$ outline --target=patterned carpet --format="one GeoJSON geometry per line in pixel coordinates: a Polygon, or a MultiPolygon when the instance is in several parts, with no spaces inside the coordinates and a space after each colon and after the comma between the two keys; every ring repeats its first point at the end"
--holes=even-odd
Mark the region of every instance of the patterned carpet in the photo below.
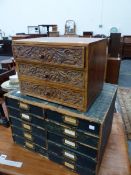
{"type": "Polygon", "coordinates": [[[130,89],[128,88],[119,87],[118,92],[118,99],[121,107],[121,111],[124,124],[125,128],[125,131],[128,139],[131,140],[131,87],[130,89]]]}

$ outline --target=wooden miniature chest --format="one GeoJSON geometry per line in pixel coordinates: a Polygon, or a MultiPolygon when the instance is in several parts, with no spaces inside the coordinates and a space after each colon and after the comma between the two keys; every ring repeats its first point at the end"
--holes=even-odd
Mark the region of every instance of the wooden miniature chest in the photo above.
{"type": "Polygon", "coordinates": [[[55,38],[50,37],[48,38],[40,38],[19,40],[13,41],[13,54],[16,61],[18,74],[20,82],[20,88],[22,93],[28,95],[36,97],[53,102],[77,109],[81,111],[86,111],[93,102],[98,95],[102,89],[104,80],[104,76],[106,60],[106,39],[90,38],[81,38],[53,37],[55,38]]]}
{"type": "Polygon", "coordinates": [[[33,97],[28,96],[24,95],[18,91],[11,92],[5,95],[6,103],[8,108],[12,131],[13,138],[15,142],[27,148],[46,156],[50,159],[67,167],[76,172],[84,175],[87,174],[94,175],[98,173],[99,167],[101,162],[111,129],[116,95],[117,86],[109,84],[105,84],[102,91],[93,104],[87,112],[81,112],[75,109],[74,109],[33,97]]]}

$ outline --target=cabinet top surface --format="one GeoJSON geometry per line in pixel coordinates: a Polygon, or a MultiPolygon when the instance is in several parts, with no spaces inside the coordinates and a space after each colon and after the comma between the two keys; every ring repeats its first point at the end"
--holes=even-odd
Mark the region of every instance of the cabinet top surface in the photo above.
{"type": "Polygon", "coordinates": [[[5,94],[6,97],[14,99],[19,100],[25,103],[35,105],[41,107],[45,109],[48,109],[59,112],[60,113],[74,117],[75,117],[87,120],[94,121],[100,123],[102,123],[107,114],[108,111],[112,102],[118,86],[109,84],[104,84],[103,90],[102,91],[90,108],[87,112],[81,112],[75,109],[63,106],[56,103],[48,102],[44,100],[29,96],[24,95],[22,94],[18,91],[8,92],[10,93],[5,94]]]}
{"type": "Polygon", "coordinates": [[[26,39],[22,39],[15,41],[13,41],[13,44],[39,44],[50,45],[48,44],[55,45],[62,45],[60,44],[69,45],[77,45],[79,46],[86,45],[96,42],[103,40],[106,40],[102,38],[87,38],[71,37],[42,37],[40,38],[34,38],[26,39]]]}

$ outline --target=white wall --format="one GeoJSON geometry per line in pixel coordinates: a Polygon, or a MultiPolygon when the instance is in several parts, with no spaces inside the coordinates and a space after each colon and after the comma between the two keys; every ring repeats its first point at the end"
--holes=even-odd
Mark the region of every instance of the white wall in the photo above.
{"type": "Polygon", "coordinates": [[[0,27],[5,33],[5,35],[12,35],[19,32],[23,32],[27,33],[27,26],[31,25],[46,24],[57,24],[60,34],[64,34],[64,28],[66,19],[73,19],[76,23],[77,34],[82,35],[82,31],[92,31],[96,34],[99,33],[109,35],[111,27],[117,27],[123,36],[127,34],[131,35],[131,15],[130,10],[131,4],[131,0],[49,0],[20,0],[22,1],[16,0],[0,0],[0,27]],[[99,27],[100,23],[103,27],[101,28],[99,27]]]}

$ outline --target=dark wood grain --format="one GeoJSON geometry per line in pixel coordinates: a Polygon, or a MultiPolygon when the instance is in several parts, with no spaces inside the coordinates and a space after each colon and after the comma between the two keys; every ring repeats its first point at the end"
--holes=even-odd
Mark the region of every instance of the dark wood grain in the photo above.
{"type": "Polygon", "coordinates": [[[121,60],[120,58],[108,57],[107,60],[106,76],[106,81],[107,83],[118,84],[119,73],[121,60]]]}
{"type": "Polygon", "coordinates": [[[122,58],[127,58],[125,57],[131,58],[131,35],[126,35],[124,36],[123,37],[123,43],[122,54],[122,58]]]}

